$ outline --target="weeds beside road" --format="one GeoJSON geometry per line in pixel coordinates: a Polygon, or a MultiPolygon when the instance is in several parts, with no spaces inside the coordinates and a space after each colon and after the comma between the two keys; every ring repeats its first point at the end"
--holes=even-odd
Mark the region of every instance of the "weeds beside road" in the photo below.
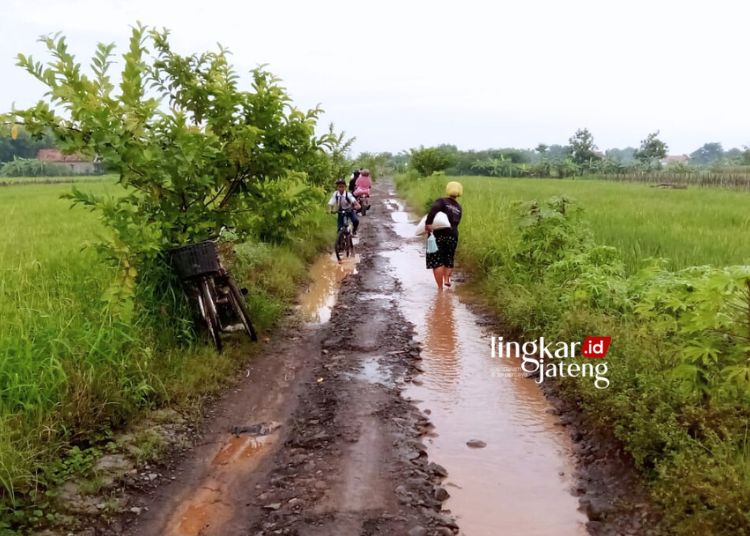
{"type": "MultiPolygon", "coordinates": [[[[461,199],[466,215],[461,225],[459,260],[510,328],[523,337],[581,341],[587,336],[612,336],[612,346],[608,358],[610,387],[597,390],[589,381],[569,378],[560,382],[565,398],[583,407],[592,425],[615,435],[622,442],[646,481],[664,516],[663,530],[678,534],[738,534],[750,531],[746,507],[750,502],[750,448],[747,434],[750,370],[747,359],[750,321],[750,197],[747,193],[707,190],[654,190],[640,185],[560,180],[520,180],[461,177],[466,195],[461,199]],[[646,257],[668,257],[667,262],[648,261],[646,257]]],[[[402,177],[398,188],[414,206],[422,209],[442,194],[449,177],[437,176],[425,179],[402,177]]]]}
{"type": "MultiPolygon", "coordinates": [[[[169,328],[159,332],[137,317],[127,324],[111,315],[102,296],[117,273],[94,249],[83,246],[106,232],[94,214],[74,208],[59,196],[71,190],[69,185],[25,185],[3,190],[0,199],[0,222],[3,230],[0,241],[0,351],[0,521],[27,524],[44,517],[45,484],[55,482],[61,475],[55,462],[73,445],[85,447],[107,441],[108,433],[146,410],[168,404],[187,405],[216,390],[252,349],[245,345],[235,345],[219,356],[201,338],[188,345],[178,344],[169,328]]],[[[321,207],[284,246],[250,242],[238,245],[230,264],[234,276],[250,289],[249,307],[259,330],[266,331],[274,324],[306,276],[306,263],[332,242],[335,228],[321,207]]],[[[109,180],[80,183],[78,187],[100,194],[116,194],[119,188],[109,180]]],[[[177,322],[175,318],[162,318],[165,328],[177,322]]]]}

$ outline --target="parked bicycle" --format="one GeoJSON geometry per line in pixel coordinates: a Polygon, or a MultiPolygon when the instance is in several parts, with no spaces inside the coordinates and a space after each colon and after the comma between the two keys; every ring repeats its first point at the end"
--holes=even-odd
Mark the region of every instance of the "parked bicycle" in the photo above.
{"type": "Polygon", "coordinates": [[[195,310],[202,320],[217,350],[221,353],[222,347],[221,332],[243,330],[253,341],[257,341],[257,335],[250,317],[245,299],[246,289],[240,289],[222,264],[215,244],[212,240],[188,245],[170,251],[172,265],[183,282],[187,294],[195,310]]]}
{"type": "Polygon", "coordinates": [[[337,238],[335,244],[335,252],[338,261],[341,261],[341,256],[343,252],[347,257],[354,256],[353,231],[353,225],[351,217],[351,209],[341,209],[338,213],[343,215],[343,225],[338,230],[337,238]]]}

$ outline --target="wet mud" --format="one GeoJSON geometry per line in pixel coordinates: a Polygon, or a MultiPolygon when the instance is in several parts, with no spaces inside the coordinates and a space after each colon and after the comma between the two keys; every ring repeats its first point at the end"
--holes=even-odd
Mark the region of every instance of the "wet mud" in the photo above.
{"type": "Polygon", "coordinates": [[[414,327],[416,340],[423,344],[424,372],[405,393],[429,413],[437,434],[428,440],[428,453],[447,468],[449,474],[444,484],[452,494],[443,507],[452,510],[463,534],[614,535],[659,534],[658,519],[628,457],[615,439],[592,429],[581,409],[561,395],[558,383],[547,381],[541,386],[521,371],[518,359],[491,358],[491,336],[513,337],[494,313],[482,304],[481,296],[461,292],[462,287],[441,293],[435,291],[432,279],[424,276],[424,245],[413,237],[417,216],[408,213],[395,196],[386,200],[400,245],[383,253],[402,282],[401,310],[414,327]],[[466,448],[476,440],[483,448],[466,448]]]}
{"type": "Polygon", "coordinates": [[[302,295],[296,312],[226,395],[212,405],[193,447],[160,468],[165,477],[129,497],[130,512],[93,534],[197,536],[226,535],[499,535],[649,534],[651,519],[644,514],[633,473],[606,443],[586,433],[579,409],[563,402],[550,385],[545,392],[518,371],[514,363],[489,358],[489,336],[500,334],[494,320],[461,298],[460,285],[440,294],[424,264],[424,246],[413,234],[414,220],[395,196],[389,180],[376,184],[372,209],[363,220],[354,258],[337,263],[333,255],[323,256],[311,269],[313,284],[302,295]],[[613,483],[622,489],[606,491],[613,483]]]}
{"type": "Polygon", "coordinates": [[[586,535],[586,516],[578,510],[578,499],[571,494],[575,484],[571,441],[556,423],[557,419],[540,389],[523,375],[516,360],[493,359],[490,354],[490,336],[497,335],[464,304],[454,290],[437,292],[430,273],[424,269],[424,244],[414,237],[414,224],[397,198],[386,199],[399,240],[398,247],[383,253],[393,272],[398,274],[403,287],[399,308],[416,329],[415,338],[422,344],[423,374],[405,392],[429,412],[436,434],[428,440],[428,453],[449,471],[445,484],[451,495],[444,506],[452,511],[463,533],[470,535],[516,534],[535,535],[586,535]]]}
{"type": "Polygon", "coordinates": [[[382,245],[396,237],[388,227],[381,224],[371,213],[360,228],[359,253],[361,259],[355,271],[339,285],[338,302],[322,332],[321,359],[301,397],[298,407],[292,418],[284,448],[277,452],[273,470],[260,488],[248,517],[251,522],[251,534],[304,534],[308,535],[363,534],[453,534],[457,527],[452,517],[441,512],[441,504],[449,494],[441,485],[445,469],[430,464],[422,438],[433,430],[428,418],[402,395],[405,386],[421,369],[420,347],[414,340],[413,327],[405,320],[398,306],[401,284],[388,268],[386,259],[376,254],[382,245]]]}

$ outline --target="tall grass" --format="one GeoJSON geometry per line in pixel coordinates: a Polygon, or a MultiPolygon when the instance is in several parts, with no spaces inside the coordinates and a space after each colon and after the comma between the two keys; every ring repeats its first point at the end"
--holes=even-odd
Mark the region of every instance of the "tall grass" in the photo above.
{"type": "MultiPolygon", "coordinates": [[[[69,356],[81,364],[89,360],[87,349],[100,347],[108,334],[98,311],[99,298],[112,272],[97,259],[93,251],[81,250],[83,238],[102,231],[95,219],[83,211],[69,212],[67,203],[59,199],[60,194],[70,188],[59,186],[30,186],[3,190],[0,201],[0,319],[0,425],[6,433],[0,447],[0,469],[4,474],[3,487],[12,494],[17,486],[25,487],[30,484],[31,466],[15,455],[29,448],[29,443],[40,442],[50,436],[57,436],[62,432],[56,423],[48,421],[51,410],[60,404],[70,386],[69,373],[63,364],[64,356],[69,356]],[[32,429],[38,437],[30,438],[32,429]]],[[[101,191],[108,186],[98,184],[91,187],[101,191]]]]}
{"type": "MultiPolygon", "coordinates": [[[[70,185],[25,185],[0,189],[0,524],[13,505],[23,505],[28,492],[36,488],[46,463],[72,443],[86,442],[103,430],[120,425],[143,409],[167,403],[186,403],[218,388],[240,359],[245,359],[253,347],[239,342],[229,345],[229,350],[218,356],[202,339],[188,347],[180,347],[160,334],[160,326],[137,318],[127,325],[111,316],[101,296],[117,274],[87,244],[106,232],[94,215],[59,198],[70,190],[70,185]]],[[[236,257],[228,259],[235,277],[250,288],[249,305],[258,330],[270,329],[306,274],[306,262],[334,239],[335,227],[322,211],[307,217],[307,222],[292,242],[284,245],[242,244],[236,257]]],[[[116,195],[120,190],[110,179],[78,186],[95,192],[116,195]]],[[[176,320],[166,317],[159,320],[168,324],[176,320]]]]}
{"type": "MultiPolygon", "coordinates": [[[[750,193],[713,189],[664,190],[633,183],[618,183],[591,180],[553,179],[508,179],[477,177],[459,177],[467,193],[461,200],[465,206],[466,222],[461,227],[463,244],[468,247],[472,241],[494,242],[509,235],[511,222],[503,216],[508,214],[512,201],[541,200],[558,195],[572,196],[584,210],[585,218],[591,225],[597,242],[615,247],[621,251],[629,272],[636,271],[647,257],[666,258],[671,269],[704,264],[720,266],[750,263],[750,193]]],[[[444,178],[401,183],[406,192],[419,188],[418,198],[428,201],[443,195],[444,178]]]]}

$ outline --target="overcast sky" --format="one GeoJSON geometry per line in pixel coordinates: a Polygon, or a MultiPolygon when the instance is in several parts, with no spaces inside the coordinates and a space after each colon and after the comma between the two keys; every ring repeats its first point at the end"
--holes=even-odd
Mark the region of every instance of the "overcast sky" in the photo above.
{"type": "Polygon", "coordinates": [[[14,64],[18,51],[44,57],[37,36],[59,30],[67,36],[73,53],[86,65],[98,41],[115,42],[123,53],[131,24],[137,22],[171,29],[175,48],[184,53],[215,49],[217,41],[231,50],[236,68],[243,74],[260,63],[282,78],[297,106],[308,108],[320,103],[326,111],[324,119],[357,138],[355,151],[398,151],[422,145],[452,143],[462,148],[531,147],[541,142],[565,144],[576,128],[589,127],[599,148],[635,146],[650,132],[659,129],[672,154],[689,153],[706,142],[720,141],[726,149],[750,144],[750,76],[748,68],[750,4],[747,0],[681,1],[643,0],[394,1],[354,1],[94,0],[0,0],[0,111],[31,105],[43,95],[44,88],[14,64]]]}

